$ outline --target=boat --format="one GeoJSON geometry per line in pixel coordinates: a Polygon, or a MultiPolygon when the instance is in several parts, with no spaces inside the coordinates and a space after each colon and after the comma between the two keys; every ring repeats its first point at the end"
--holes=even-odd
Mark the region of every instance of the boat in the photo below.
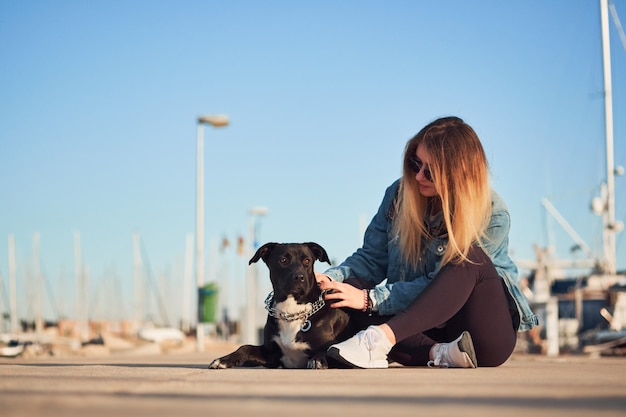
{"type": "Polygon", "coordinates": [[[0,347],[0,357],[16,357],[22,354],[25,350],[26,344],[21,342],[17,340],[11,340],[6,344],[0,347]]]}
{"type": "Polygon", "coordinates": [[[168,327],[145,327],[138,330],[138,337],[144,340],[152,342],[159,343],[166,341],[183,342],[185,338],[184,333],[180,330],[176,328],[168,327]]]}
{"type": "Polygon", "coordinates": [[[613,133],[613,114],[609,25],[609,12],[622,39],[626,39],[614,5],[608,0],[600,0],[601,27],[603,59],[606,166],[606,181],[601,184],[599,196],[592,199],[591,206],[593,213],[602,217],[602,254],[595,256],[583,240],[547,199],[542,200],[543,206],[576,243],[576,247],[587,254],[587,259],[567,260],[554,258],[550,248],[535,247],[536,261],[516,261],[520,267],[531,271],[525,281],[529,284],[525,289],[534,308],[544,319],[540,328],[541,335],[530,333],[532,343],[543,343],[541,351],[553,356],[568,351],[579,353],[626,353],[626,271],[618,271],[616,264],[616,235],[624,229],[624,222],[615,219],[615,177],[624,174],[624,168],[614,164],[613,133]]]}

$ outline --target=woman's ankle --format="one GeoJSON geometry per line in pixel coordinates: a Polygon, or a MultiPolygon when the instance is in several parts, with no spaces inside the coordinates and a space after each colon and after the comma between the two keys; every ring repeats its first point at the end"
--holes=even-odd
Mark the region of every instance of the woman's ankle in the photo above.
{"type": "Polygon", "coordinates": [[[392,345],[396,345],[396,338],[394,333],[390,326],[385,323],[384,323],[379,326],[383,331],[389,341],[392,345]]]}

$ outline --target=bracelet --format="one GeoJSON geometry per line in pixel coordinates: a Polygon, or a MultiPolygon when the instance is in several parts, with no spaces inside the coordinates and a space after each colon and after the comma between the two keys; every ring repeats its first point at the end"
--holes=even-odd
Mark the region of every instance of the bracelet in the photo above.
{"type": "Polygon", "coordinates": [[[364,301],[364,305],[361,311],[365,313],[368,313],[369,316],[372,316],[372,308],[373,304],[369,296],[369,290],[365,289],[363,289],[364,301]]]}

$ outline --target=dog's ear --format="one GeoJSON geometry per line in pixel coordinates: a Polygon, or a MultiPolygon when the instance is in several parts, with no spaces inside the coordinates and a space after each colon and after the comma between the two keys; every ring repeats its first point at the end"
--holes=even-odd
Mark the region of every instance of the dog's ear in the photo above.
{"type": "Polygon", "coordinates": [[[313,253],[318,260],[322,262],[327,262],[328,264],[332,264],[331,263],[327,254],[327,253],[323,247],[318,244],[314,242],[309,242],[305,243],[313,253]]]}
{"type": "Polygon", "coordinates": [[[278,243],[272,242],[271,243],[267,243],[260,247],[256,252],[254,256],[250,259],[249,264],[255,263],[260,259],[261,259],[265,260],[271,251],[277,244],[278,243]]]}

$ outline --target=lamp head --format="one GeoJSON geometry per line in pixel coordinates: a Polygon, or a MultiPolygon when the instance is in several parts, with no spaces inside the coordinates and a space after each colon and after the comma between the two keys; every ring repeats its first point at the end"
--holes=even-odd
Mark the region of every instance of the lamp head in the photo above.
{"type": "Polygon", "coordinates": [[[260,206],[258,207],[254,207],[249,210],[249,214],[252,215],[263,216],[267,215],[269,211],[267,207],[264,207],[260,206]]]}
{"type": "Polygon", "coordinates": [[[202,116],[199,116],[197,120],[199,124],[209,124],[215,127],[223,127],[229,125],[229,120],[227,115],[206,115],[202,116]]]}

